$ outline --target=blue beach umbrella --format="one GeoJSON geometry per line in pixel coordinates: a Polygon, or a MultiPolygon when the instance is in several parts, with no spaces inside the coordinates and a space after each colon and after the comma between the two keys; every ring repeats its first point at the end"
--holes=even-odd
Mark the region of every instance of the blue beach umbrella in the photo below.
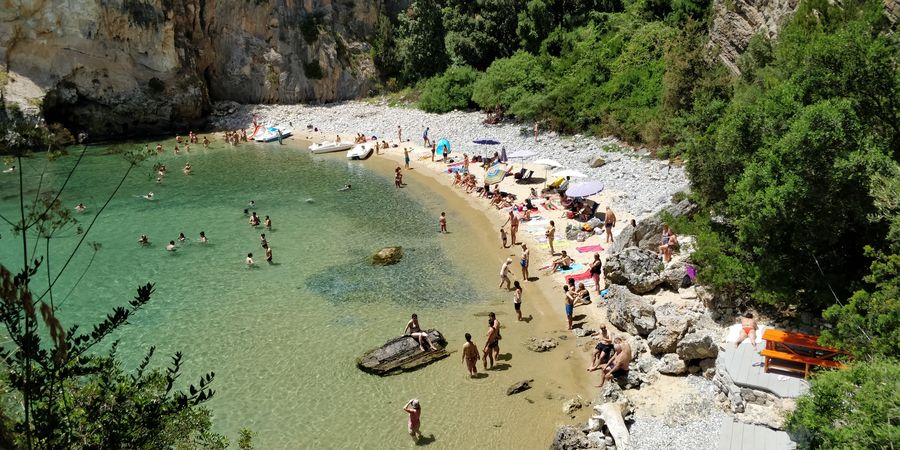
{"type": "Polygon", "coordinates": [[[445,138],[441,138],[438,142],[436,146],[436,154],[441,155],[445,153],[449,154],[451,149],[450,142],[445,138]],[[441,149],[446,149],[444,150],[441,149]]]}
{"type": "Polygon", "coordinates": [[[484,182],[487,185],[497,184],[503,180],[506,174],[507,170],[506,164],[498,163],[489,168],[485,175],[484,182]]]}
{"type": "Polygon", "coordinates": [[[598,193],[602,191],[604,186],[600,181],[587,181],[573,184],[566,190],[566,195],[569,197],[573,197],[584,198],[598,193]]]}

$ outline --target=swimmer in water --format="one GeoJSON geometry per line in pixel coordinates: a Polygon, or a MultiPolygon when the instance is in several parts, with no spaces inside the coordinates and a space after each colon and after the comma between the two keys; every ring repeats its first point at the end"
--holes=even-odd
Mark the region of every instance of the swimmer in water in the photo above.
{"type": "Polygon", "coordinates": [[[201,231],[199,235],[199,239],[200,243],[204,244],[208,243],[208,240],[206,236],[204,231],[201,231]]]}
{"type": "Polygon", "coordinates": [[[203,140],[203,144],[205,148],[208,148],[210,142],[206,136],[204,136],[203,140]]]}
{"type": "Polygon", "coordinates": [[[259,225],[260,224],[260,220],[257,215],[256,212],[253,212],[249,220],[250,225],[255,227],[259,225]]]}
{"type": "Polygon", "coordinates": [[[345,186],[339,189],[339,191],[347,191],[351,189],[351,184],[346,184],[345,186]]]}
{"type": "Polygon", "coordinates": [[[264,224],[266,229],[271,231],[272,227],[272,223],[268,215],[266,217],[265,215],[264,224]]]}
{"type": "Polygon", "coordinates": [[[248,204],[249,208],[255,208],[255,202],[254,200],[250,200],[248,204]]]}
{"type": "Polygon", "coordinates": [[[180,232],[178,238],[179,242],[183,243],[186,241],[186,237],[183,232],[180,232]]]}
{"type": "Polygon", "coordinates": [[[183,169],[183,172],[186,174],[190,174],[192,171],[192,167],[190,163],[186,163],[183,169]]]}
{"type": "Polygon", "coordinates": [[[86,206],[82,203],[78,203],[75,208],[76,212],[81,213],[82,213],[86,210],[86,206]]]}
{"type": "Polygon", "coordinates": [[[265,248],[266,261],[270,264],[274,263],[273,262],[272,248],[269,246],[265,248]]]}
{"type": "Polygon", "coordinates": [[[166,248],[167,251],[172,252],[176,251],[176,246],[174,241],[170,241],[166,248]]]}
{"type": "Polygon", "coordinates": [[[249,266],[253,266],[254,265],[253,254],[248,252],[246,260],[246,264],[249,266]]]}
{"type": "Polygon", "coordinates": [[[153,200],[154,194],[153,192],[147,192],[149,193],[145,195],[142,197],[148,200],[153,200]]]}
{"type": "Polygon", "coordinates": [[[261,245],[263,248],[267,248],[268,247],[268,243],[266,237],[266,236],[263,232],[263,234],[260,234],[260,239],[261,245]]]}
{"type": "Polygon", "coordinates": [[[243,212],[245,216],[249,216],[249,209],[245,208],[243,211],[243,212]]]}
{"type": "Polygon", "coordinates": [[[143,234],[141,234],[138,240],[139,245],[142,246],[148,246],[149,244],[149,240],[147,236],[143,234]]]}

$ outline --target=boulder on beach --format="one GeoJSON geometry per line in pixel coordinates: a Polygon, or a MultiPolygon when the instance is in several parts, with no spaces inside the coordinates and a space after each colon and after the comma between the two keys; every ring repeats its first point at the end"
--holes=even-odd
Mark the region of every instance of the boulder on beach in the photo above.
{"type": "Polygon", "coordinates": [[[383,376],[405,371],[411,371],[450,355],[446,350],[447,342],[439,331],[432,329],[426,331],[430,340],[437,347],[421,351],[418,339],[408,335],[401,336],[390,340],[383,345],[368,352],[358,359],[357,366],[363,371],[383,376]]]}
{"type": "Polygon", "coordinates": [[[586,435],[576,428],[572,426],[560,426],[557,430],[553,440],[550,446],[550,450],[565,450],[586,449],[594,447],[587,439],[586,435]]]}
{"type": "Polygon", "coordinates": [[[535,381],[532,379],[521,381],[514,384],[507,389],[507,396],[522,392],[526,390],[531,389],[532,385],[530,384],[534,382],[535,381]]]}
{"type": "Polygon", "coordinates": [[[390,265],[398,263],[402,257],[402,247],[398,246],[394,246],[392,247],[386,247],[381,249],[372,256],[372,264],[379,265],[390,265]]]}
{"type": "Polygon", "coordinates": [[[619,253],[609,256],[603,268],[603,272],[607,281],[614,284],[626,286],[632,292],[636,294],[644,294],[650,292],[664,282],[661,276],[664,266],[661,259],[655,252],[635,247],[630,247],[619,253]]]}
{"type": "Polygon", "coordinates": [[[686,361],[701,359],[714,358],[718,356],[719,349],[716,343],[716,337],[713,331],[709,330],[705,330],[687,334],[677,345],[677,353],[680,358],[686,361]]]}
{"type": "Polygon", "coordinates": [[[656,327],[656,318],[653,306],[641,297],[633,294],[622,286],[610,285],[607,297],[607,315],[608,321],[619,329],[633,335],[648,336],[656,327]]]}

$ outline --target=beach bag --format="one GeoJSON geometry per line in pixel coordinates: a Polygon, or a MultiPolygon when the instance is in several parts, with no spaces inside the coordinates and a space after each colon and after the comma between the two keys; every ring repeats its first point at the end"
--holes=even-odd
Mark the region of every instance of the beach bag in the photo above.
{"type": "Polygon", "coordinates": [[[590,223],[586,223],[582,225],[582,229],[585,231],[589,232],[593,231],[594,227],[590,223]]]}

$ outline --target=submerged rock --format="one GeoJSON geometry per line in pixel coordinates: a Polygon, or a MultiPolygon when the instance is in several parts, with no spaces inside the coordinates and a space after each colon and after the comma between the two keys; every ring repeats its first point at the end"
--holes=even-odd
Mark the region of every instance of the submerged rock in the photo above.
{"type": "Polygon", "coordinates": [[[404,371],[411,371],[450,355],[446,350],[447,342],[439,331],[432,329],[427,331],[430,340],[437,348],[421,351],[418,339],[405,335],[390,340],[383,345],[364,354],[357,362],[357,367],[366,372],[384,376],[404,371]]]}
{"type": "Polygon", "coordinates": [[[536,352],[545,352],[551,350],[557,346],[557,341],[552,338],[530,338],[530,340],[526,342],[526,345],[529,350],[536,352]]]}
{"type": "Polygon", "coordinates": [[[386,247],[375,253],[372,257],[372,263],[376,265],[390,265],[398,263],[402,257],[402,247],[398,246],[393,247],[386,247]]]}
{"type": "Polygon", "coordinates": [[[511,395],[525,391],[532,388],[531,384],[535,381],[532,379],[525,380],[514,384],[507,389],[507,395],[511,395]]]}

